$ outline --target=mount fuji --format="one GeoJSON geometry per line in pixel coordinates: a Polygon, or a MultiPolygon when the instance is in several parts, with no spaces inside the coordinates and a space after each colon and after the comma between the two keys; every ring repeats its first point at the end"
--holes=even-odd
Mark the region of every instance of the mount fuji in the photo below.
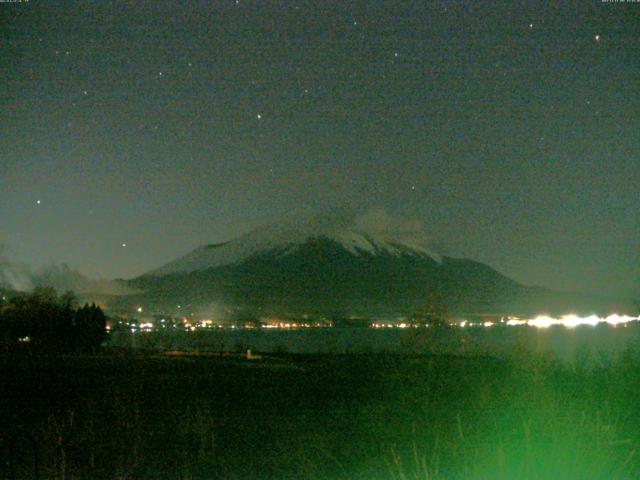
{"type": "Polygon", "coordinates": [[[558,293],[542,288],[522,285],[480,262],[436,254],[429,246],[428,236],[420,223],[396,219],[381,211],[374,211],[362,216],[342,211],[321,215],[310,214],[288,219],[281,223],[260,228],[229,242],[199,247],[184,256],[128,282],[130,286],[142,291],[144,298],[159,304],[173,305],[177,303],[204,304],[219,303],[247,312],[299,314],[352,315],[408,314],[435,295],[454,313],[486,313],[523,314],[572,310],[577,312],[609,309],[592,298],[583,295],[558,293]]]}

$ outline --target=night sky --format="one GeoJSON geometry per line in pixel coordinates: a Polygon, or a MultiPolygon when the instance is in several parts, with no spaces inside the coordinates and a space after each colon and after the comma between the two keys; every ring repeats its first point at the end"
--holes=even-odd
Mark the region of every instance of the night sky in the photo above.
{"type": "Polygon", "coordinates": [[[31,2],[1,3],[0,88],[0,239],[10,259],[35,265],[65,262],[86,274],[109,278],[134,276],[161,265],[199,245],[224,241],[287,215],[293,208],[385,208],[390,214],[424,221],[435,245],[457,255],[484,261],[518,281],[563,289],[629,295],[638,279],[640,238],[640,3],[574,2],[501,2],[195,1],[31,2]]]}

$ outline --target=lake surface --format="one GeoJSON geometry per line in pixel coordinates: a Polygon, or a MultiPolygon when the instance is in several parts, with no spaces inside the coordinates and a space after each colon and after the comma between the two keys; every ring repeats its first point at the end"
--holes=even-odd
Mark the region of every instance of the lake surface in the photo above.
{"type": "Polygon", "coordinates": [[[281,329],[216,329],[191,332],[174,331],[136,333],[125,339],[112,340],[113,344],[125,345],[135,347],[206,351],[240,351],[294,353],[318,354],[377,353],[381,352],[404,353],[485,354],[495,355],[521,348],[541,352],[553,352],[562,359],[572,359],[579,355],[612,355],[628,348],[640,349],[640,322],[633,322],[623,326],[582,326],[574,328],[556,327],[541,329],[526,326],[458,327],[446,332],[436,332],[428,328],[385,328],[381,329],[365,328],[337,328],[281,329]]]}

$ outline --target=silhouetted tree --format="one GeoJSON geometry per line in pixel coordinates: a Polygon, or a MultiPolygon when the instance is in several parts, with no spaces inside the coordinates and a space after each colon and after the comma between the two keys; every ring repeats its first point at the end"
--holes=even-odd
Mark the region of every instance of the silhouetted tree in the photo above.
{"type": "Polygon", "coordinates": [[[106,317],[100,308],[94,305],[77,308],[77,300],[71,291],[60,296],[52,289],[36,289],[32,294],[17,294],[0,304],[0,337],[4,344],[11,346],[20,343],[25,343],[38,350],[59,351],[92,350],[100,346],[106,335],[106,317]]]}
{"type": "Polygon", "coordinates": [[[76,334],[76,348],[83,350],[94,350],[98,348],[106,338],[106,317],[101,308],[93,304],[82,307],[75,311],[74,316],[74,326],[76,334]]]}

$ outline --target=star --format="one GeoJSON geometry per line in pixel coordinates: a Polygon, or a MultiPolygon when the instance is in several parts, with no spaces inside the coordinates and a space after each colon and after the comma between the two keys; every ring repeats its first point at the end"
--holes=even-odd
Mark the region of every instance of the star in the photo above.
{"type": "Polygon", "coordinates": [[[41,200],[38,199],[36,202],[37,205],[40,205],[41,204],[41,200]]]}
{"type": "Polygon", "coordinates": [[[262,119],[262,115],[261,114],[257,114],[256,117],[259,121],[260,120],[262,119]]]}
{"type": "Polygon", "coordinates": [[[599,42],[601,37],[600,36],[599,34],[596,34],[594,38],[596,42],[599,42]]]}
{"type": "Polygon", "coordinates": [[[534,25],[535,24],[531,23],[529,25],[529,29],[533,29],[534,25]]]}

